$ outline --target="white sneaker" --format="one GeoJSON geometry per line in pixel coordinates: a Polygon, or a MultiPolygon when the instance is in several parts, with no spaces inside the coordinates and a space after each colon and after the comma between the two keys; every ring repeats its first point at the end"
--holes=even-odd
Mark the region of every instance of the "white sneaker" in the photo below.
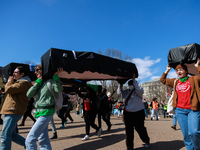
{"type": "Polygon", "coordinates": [[[101,136],[102,130],[100,127],[97,135],[98,135],[99,138],[101,136]]]}
{"type": "Polygon", "coordinates": [[[82,141],[89,140],[89,138],[90,140],[89,135],[85,135],[85,136],[82,140],[82,141]]]}

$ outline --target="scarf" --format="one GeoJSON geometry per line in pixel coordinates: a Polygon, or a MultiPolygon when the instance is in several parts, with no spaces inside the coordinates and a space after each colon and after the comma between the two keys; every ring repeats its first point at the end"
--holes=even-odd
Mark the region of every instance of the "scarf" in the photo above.
{"type": "Polygon", "coordinates": [[[179,78],[181,82],[185,82],[188,78],[189,77],[185,77],[183,78],[179,78]]]}

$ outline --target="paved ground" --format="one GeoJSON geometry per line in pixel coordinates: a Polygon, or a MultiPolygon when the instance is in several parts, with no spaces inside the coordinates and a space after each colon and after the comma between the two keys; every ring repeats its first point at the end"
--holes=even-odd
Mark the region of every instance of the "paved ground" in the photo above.
{"type": "MultiPolygon", "coordinates": [[[[111,121],[113,125],[110,131],[106,131],[107,127],[103,121],[102,127],[103,129],[102,136],[98,138],[96,134],[94,129],[90,129],[90,140],[84,141],[80,140],[85,136],[85,126],[83,118],[72,113],[72,117],[74,118],[74,123],[68,123],[65,128],[59,128],[61,121],[55,114],[54,118],[57,129],[58,135],[58,139],[54,140],[51,140],[52,149],[55,150],[126,150],[125,141],[125,137],[124,124],[121,119],[114,116],[111,117],[111,121]]],[[[139,137],[135,131],[135,137],[134,141],[136,150],[186,150],[183,143],[182,138],[182,134],[179,125],[176,131],[172,129],[171,130],[172,120],[171,118],[162,118],[162,115],[159,121],[153,120],[151,121],[148,117],[144,123],[147,128],[151,143],[150,148],[143,148],[142,144],[143,144],[139,137]]],[[[33,123],[28,117],[24,126],[19,128],[19,133],[24,137],[26,137],[33,123]]],[[[22,150],[22,147],[12,142],[12,150],[22,150]]],[[[49,136],[52,137],[52,131],[49,125],[49,136]]],[[[0,130],[2,129],[2,125],[0,125],[0,130]]],[[[97,118],[96,121],[97,124],[97,118]]]]}

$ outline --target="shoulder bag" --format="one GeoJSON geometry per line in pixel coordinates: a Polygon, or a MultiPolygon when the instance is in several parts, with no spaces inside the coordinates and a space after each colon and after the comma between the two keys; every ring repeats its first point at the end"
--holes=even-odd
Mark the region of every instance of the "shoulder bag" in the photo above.
{"type": "Polygon", "coordinates": [[[169,100],[168,99],[167,112],[170,113],[175,114],[175,108],[172,106],[173,102],[173,98],[175,90],[175,84],[178,79],[175,79],[174,82],[173,92],[169,100]]]}

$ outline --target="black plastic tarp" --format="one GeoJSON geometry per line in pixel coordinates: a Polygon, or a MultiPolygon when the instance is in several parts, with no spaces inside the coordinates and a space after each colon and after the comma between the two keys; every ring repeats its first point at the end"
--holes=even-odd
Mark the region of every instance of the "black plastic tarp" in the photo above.
{"type": "Polygon", "coordinates": [[[9,76],[12,76],[14,71],[16,68],[16,67],[20,66],[24,66],[27,71],[27,73],[31,80],[34,81],[37,79],[36,74],[35,76],[34,72],[30,71],[29,65],[28,64],[16,63],[12,63],[14,62],[10,63],[4,67],[2,69],[2,79],[3,83],[7,83],[9,76]]]}
{"type": "Polygon", "coordinates": [[[194,75],[198,75],[198,73],[195,68],[194,65],[194,64],[197,60],[197,58],[200,58],[200,45],[196,43],[191,43],[193,44],[190,44],[174,48],[170,49],[168,55],[168,64],[174,68],[179,64],[185,64],[188,68],[188,70],[189,74],[194,75]]]}
{"type": "Polygon", "coordinates": [[[50,48],[41,58],[41,62],[43,70],[43,77],[46,78],[50,78],[56,72],[58,67],[63,67],[64,71],[64,72],[60,73],[58,77],[70,79],[89,80],[107,80],[120,79],[129,79],[133,77],[133,72],[138,78],[138,71],[134,63],[132,63],[113,58],[95,53],[93,52],[84,52],[65,50],[53,48],[50,48]]]}

